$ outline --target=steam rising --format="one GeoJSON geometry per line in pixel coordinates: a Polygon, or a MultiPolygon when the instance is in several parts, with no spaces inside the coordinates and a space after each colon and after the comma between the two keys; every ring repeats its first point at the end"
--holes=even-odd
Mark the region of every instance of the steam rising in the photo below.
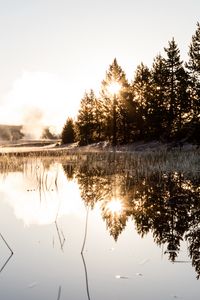
{"type": "Polygon", "coordinates": [[[43,112],[37,108],[35,108],[30,111],[26,112],[24,116],[23,123],[24,124],[22,130],[21,130],[25,137],[25,138],[30,139],[38,139],[40,138],[44,127],[43,120],[43,112]]]}
{"type": "Polygon", "coordinates": [[[44,127],[52,127],[55,133],[60,133],[65,122],[68,116],[74,117],[78,110],[81,95],[77,95],[74,91],[78,91],[62,78],[55,74],[44,72],[24,72],[14,83],[12,88],[4,98],[1,106],[0,115],[0,124],[24,125],[22,130],[26,138],[40,138],[44,127]]]}

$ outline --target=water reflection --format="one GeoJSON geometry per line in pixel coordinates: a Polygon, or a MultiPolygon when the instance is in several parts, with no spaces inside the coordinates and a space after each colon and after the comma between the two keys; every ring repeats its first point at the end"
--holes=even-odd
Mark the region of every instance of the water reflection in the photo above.
{"type": "MultiPolygon", "coordinates": [[[[59,163],[40,161],[25,164],[14,174],[9,171],[6,176],[8,180],[4,180],[4,174],[2,174],[4,199],[13,209],[17,219],[23,220],[26,225],[36,224],[41,225],[53,224],[60,249],[64,249],[66,238],[60,218],[71,214],[82,215],[86,216],[83,232],[83,236],[80,247],[85,272],[87,296],[90,300],[86,263],[84,252],[87,236],[89,212],[95,208],[99,209],[102,218],[112,238],[117,241],[120,235],[126,228],[128,223],[133,222],[133,226],[141,237],[151,233],[156,244],[163,247],[163,253],[172,263],[186,263],[191,262],[199,279],[200,275],[200,181],[199,177],[175,171],[166,173],[156,172],[146,175],[137,173],[137,170],[127,164],[118,164],[111,156],[107,163],[101,159],[88,162],[86,159],[80,163],[69,162],[59,163]],[[187,241],[189,258],[181,261],[179,257],[182,241],[187,241]],[[23,169],[23,173],[19,171],[23,169]]],[[[61,293],[61,287],[58,292],[58,299],[61,293]]]]}
{"type": "Polygon", "coordinates": [[[86,287],[87,296],[88,300],[92,299],[90,297],[89,283],[88,276],[87,266],[84,256],[83,252],[82,251],[81,255],[83,263],[85,275],[86,287]]]}
{"type": "Polygon", "coordinates": [[[0,236],[3,242],[9,251],[10,253],[5,261],[0,268],[0,274],[6,266],[8,264],[14,253],[13,251],[4,237],[0,232],[0,236]]]}
{"type": "Polygon", "coordinates": [[[112,237],[116,240],[126,227],[128,220],[132,220],[135,224],[138,234],[143,237],[150,232],[152,232],[155,243],[164,247],[164,255],[167,255],[169,260],[175,263],[181,262],[177,259],[180,251],[181,241],[187,240],[189,256],[196,271],[198,279],[200,276],[200,188],[200,179],[189,174],[184,175],[178,172],[160,173],[152,173],[147,176],[136,176],[129,170],[116,170],[111,166],[102,166],[95,164],[86,164],[71,166],[64,164],[63,167],[68,178],[76,178],[81,192],[81,196],[87,207],[94,208],[97,203],[100,204],[101,214],[112,237]]]}
{"type": "Polygon", "coordinates": [[[61,250],[63,250],[66,239],[62,229],[61,227],[60,229],[57,221],[56,219],[55,224],[56,230],[58,237],[59,242],[61,250]]]}
{"type": "Polygon", "coordinates": [[[81,200],[77,186],[77,183],[73,181],[67,181],[60,164],[50,163],[45,162],[45,165],[42,161],[35,163],[29,163],[24,166],[24,172],[17,172],[13,173],[11,172],[6,175],[6,181],[2,174],[3,185],[0,192],[4,195],[3,199],[13,208],[16,218],[22,220],[27,227],[33,224],[42,225],[55,224],[56,229],[62,249],[65,239],[62,232],[61,226],[58,221],[60,217],[70,214],[80,214],[84,209],[84,205],[81,200]]]}

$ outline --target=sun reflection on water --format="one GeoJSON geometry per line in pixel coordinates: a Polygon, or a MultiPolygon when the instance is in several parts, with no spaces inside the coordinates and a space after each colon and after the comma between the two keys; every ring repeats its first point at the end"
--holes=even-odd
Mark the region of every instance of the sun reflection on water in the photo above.
{"type": "Polygon", "coordinates": [[[106,210],[107,212],[112,214],[119,215],[122,213],[123,209],[123,204],[121,200],[119,199],[112,199],[112,200],[108,202],[106,206],[106,210]]]}

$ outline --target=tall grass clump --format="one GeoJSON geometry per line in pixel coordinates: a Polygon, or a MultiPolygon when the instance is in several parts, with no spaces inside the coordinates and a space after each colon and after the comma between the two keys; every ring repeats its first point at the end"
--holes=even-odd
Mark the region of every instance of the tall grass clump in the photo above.
{"type": "Polygon", "coordinates": [[[19,172],[23,171],[24,162],[24,158],[19,159],[15,156],[12,157],[12,158],[5,154],[5,155],[0,156],[0,173],[16,172],[19,171],[19,172]]]}
{"type": "Polygon", "coordinates": [[[73,165],[80,166],[86,165],[90,168],[96,168],[107,174],[111,174],[115,172],[123,173],[130,172],[133,174],[149,175],[153,172],[162,172],[166,173],[175,171],[183,173],[191,173],[199,175],[200,169],[200,149],[189,149],[184,150],[176,149],[169,150],[165,149],[137,151],[100,151],[67,151],[59,152],[59,155],[53,152],[49,155],[44,156],[44,152],[42,156],[38,153],[32,153],[28,155],[16,154],[5,154],[0,156],[0,172],[5,173],[11,171],[23,171],[27,164],[38,164],[38,161],[42,161],[43,164],[47,166],[53,163],[58,162],[63,164],[72,163],[73,165]]]}
{"type": "Polygon", "coordinates": [[[79,160],[79,164],[83,163],[88,165],[89,168],[93,168],[96,167],[103,170],[107,174],[115,172],[123,173],[130,172],[134,174],[140,174],[146,176],[154,172],[158,172],[167,173],[171,172],[192,173],[198,175],[200,171],[200,151],[197,149],[196,151],[192,150],[187,150],[181,151],[176,149],[169,151],[165,149],[156,151],[154,150],[143,151],[121,152],[99,152],[85,153],[85,160],[79,160]]]}

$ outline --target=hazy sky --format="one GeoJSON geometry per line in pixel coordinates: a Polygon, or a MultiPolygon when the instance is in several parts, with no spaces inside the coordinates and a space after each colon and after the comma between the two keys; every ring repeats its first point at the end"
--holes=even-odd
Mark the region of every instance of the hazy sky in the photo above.
{"type": "Polygon", "coordinates": [[[129,79],[133,78],[136,66],[142,61],[150,67],[154,57],[160,52],[164,54],[163,49],[174,36],[181,51],[182,59],[187,60],[188,47],[196,28],[196,24],[200,19],[200,0],[170,0],[166,1],[158,0],[16,0],[0,0],[0,123],[20,123],[29,118],[32,110],[40,112],[44,118],[43,122],[57,123],[61,125],[69,114],[74,115],[85,89],[98,87],[103,79],[108,67],[116,56],[118,62],[125,71],[129,79]]]}

